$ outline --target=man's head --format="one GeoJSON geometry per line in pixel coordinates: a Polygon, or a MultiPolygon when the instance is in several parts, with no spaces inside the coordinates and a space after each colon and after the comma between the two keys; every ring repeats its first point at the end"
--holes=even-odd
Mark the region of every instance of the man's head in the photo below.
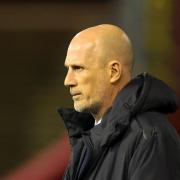
{"type": "Polygon", "coordinates": [[[133,62],[133,55],[132,50],[131,43],[129,39],[125,33],[118,27],[113,25],[103,24],[105,25],[100,25],[86,29],[77,34],[72,40],[70,44],[67,52],[67,56],[65,61],[65,65],[68,69],[68,71],[64,82],[65,86],[68,86],[74,102],[74,107],[76,111],[82,112],[84,111],[92,113],[97,119],[101,117],[107,109],[111,106],[113,102],[115,97],[120,89],[125,86],[131,77],[133,62]]]}

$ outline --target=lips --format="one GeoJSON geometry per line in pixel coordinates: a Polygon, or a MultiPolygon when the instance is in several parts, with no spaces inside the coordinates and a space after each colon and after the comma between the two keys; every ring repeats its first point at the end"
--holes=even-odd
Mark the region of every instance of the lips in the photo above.
{"type": "Polygon", "coordinates": [[[73,91],[70,91],[70,93],[72,97],[73,100],[77,100],[78,98],[81,94],[82,93],[75,91],[77,92],[73,91]]]}
{"type": "Polygon", "coordinates": [[[71,96],[74,96],[82,94],[80,93],[74,92],[70,92],[71,96]]]}
{"type": "Polygon", "coordinates": [[[73,100],[75,101],[79,100],[79,99],[81,95],[80,93],[76,93],[78,94],[74,94],[72,97],[73,100]]]}

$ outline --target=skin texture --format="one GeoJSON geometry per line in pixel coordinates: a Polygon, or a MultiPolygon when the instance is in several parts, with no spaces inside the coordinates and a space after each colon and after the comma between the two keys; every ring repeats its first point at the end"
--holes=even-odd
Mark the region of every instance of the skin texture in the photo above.
{"type": "Polygon", "coordinates": [[[125,33],[118,27],[113,25],[105,24],[101,25],[95,26],[84,30],[77,34],[72,40],[69,46],[65,62],[65,65],[68,69],[66,77],[64,82],[65,86],[70,87],[70,93],[74,102],[74,107],[76,111],[81,112],[88,112],[92,114],[98,123],[99,120],[110,106],[112,106],[114,100],[118,92],[128,83],[131,78],[131,75],[133,63],[133,55],[132,50],[131,43],[129,39],[125,33]]]}

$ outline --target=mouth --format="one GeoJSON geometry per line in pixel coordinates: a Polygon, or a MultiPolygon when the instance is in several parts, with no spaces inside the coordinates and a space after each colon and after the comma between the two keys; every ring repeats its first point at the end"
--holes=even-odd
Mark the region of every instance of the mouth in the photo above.
{"type": "Polygon", "coordinates": [[[75,94],[77,95],[73,95],[72,98],[74,101],[80,100],[79,99],[81,95],[82,94],[75,94]]]}
{"type": "Polygon", "coordinates": [[[78,99],[81,95],[81,93],[70,93],[72,97],[73,101],[74,100],[78,99]]]}

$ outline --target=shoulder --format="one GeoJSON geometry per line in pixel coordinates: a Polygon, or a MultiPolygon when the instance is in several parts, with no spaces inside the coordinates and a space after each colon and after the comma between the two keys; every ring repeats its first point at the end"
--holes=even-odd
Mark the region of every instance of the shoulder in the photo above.
{"type": "Polygon", "coordinates": [[[147,171],[151,175],[152,179],[165,179],[163,180],[170,179],[176,179],[176,177],[180,177],[179,169],[180,167],[180,140],[178,135],[176,131],[165,116],[163,114],[156,112],[146,112],[137,116],[132,119],[131,126],[132,131],[138,133],[136,132],[141,132],[141,135],[135,149],[133,149],[133,153],[131,154],[131,158],[129,164],[129,176],[137,176],[137,179],[144,179],[145,176],[147,176],[147,171]]]}
{"type": "MultiPolygon", "coordinates": [[[[154,154],[160,154],[166,158],[168,158],[168,156],[173,156],[172,148],[174,152],[180,156],[180,139],[175,129],[170,123],[164,114],[163,114],[156,112],[145,112],[134,117],[131,121],[129,130],[128,135],[128,139],[131,139],[131,142],[129,146],[131,146],[131,150],[132,154],[138,154],[140,158],[142,156],[141,155],[146,153],[147,151],[147,156],[151,151],[153,152],[157,152],[154,154]],[[155,149],[155,151],[152,150],[155,149]],[[131,145],[134,144],[133,146],[131,145]]],[[[172,159],[176,158],[176,156],[175,155],[172,159]]]]}
{"type": "Polygon", "coordinates": [[[161,113],[155,112],[146,112],[139,115],[138,115],[132,120],[131,127],[136,126],[136,128],[132,128],[136,133],[141,131],[141,134],[138,147],[141,149],[141,148],[152,149],[152,146],[155,146],[157,149],[157,151],[165,153],[166,155],[170,153],[172,154],[172,149],[180,155],[180,139],[178,134],[165,115],[161,113]]]}
{"type": "Polygon", "coordinates": [[[139,130],[143,130],[145,134],[146,132],[149,133],[149,131],[154,132],[155,132],[160,135],[169,135],[175,138],[179,138],[175,129],[171,124],[167,118],[166,115],[163,114],[158,112],[148,111],[150,112],[145,112],[136,116],[134,119],[134,121],[138,124],[139,130]]]}

